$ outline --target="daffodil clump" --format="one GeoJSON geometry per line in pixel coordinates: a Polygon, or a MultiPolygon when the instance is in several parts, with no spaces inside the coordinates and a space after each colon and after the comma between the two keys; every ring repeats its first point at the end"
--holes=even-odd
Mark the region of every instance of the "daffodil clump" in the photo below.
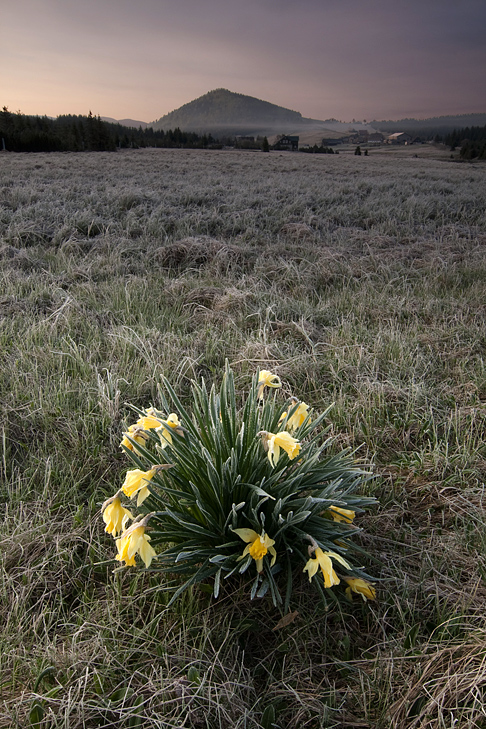
{"type": "Polygon", "coordinates": [[[170,576],[162,586],[173,591],[172,601],[192,584],[212,582],[212,591],[217,598],[223,582],[241,574],[251,578],[250,598],[270,593],[274,602],[289,607],[295,575],[305,572],[324,600],[341,597],[351,600],[355,594],[365,601],[376,599],[372,580],[363,569],[364,551],[353,539],[360,532],[359,517],[375,500],[358,492],[371,477],[370,470],[358,467],[350,450],[336,452],[326,426],[328,411],[316,415],[308,405],[295,397],[284,400],[278,392],[282,384],[278,376],[264,369],[256,374],[245,402],[238,408],[232,371],[228,364],[219,390],[192,383],[193,405],[190,411],[184,408],[169,382],[165,380],[160,409],[137,410],[139,417],[125,432],[120,445],[135,467],[128,470],[116,494],[101,506],[106,531],[114,537],[117,550],[113,557],[124,567],[133,567],[139,563],[170,576]]]}

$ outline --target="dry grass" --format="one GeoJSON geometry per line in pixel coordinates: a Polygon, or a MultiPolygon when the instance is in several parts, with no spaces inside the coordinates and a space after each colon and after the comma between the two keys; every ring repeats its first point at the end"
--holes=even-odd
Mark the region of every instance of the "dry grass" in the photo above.
{"type": "Polygon", "coordinates": [[[0,482],[2,527],[0,541],[0,727],[49,727],[265,727],[295,728],[362,727],[369,729],[478,729],[486,726],[484,657],[486,421],[485,319],[486,167],[412,156],[413,150],[367,156],[144,150],[115,154],[3,155],[0,185],[0,482]],[[117,448],[127,401],[142,406],[157,402],[157,389],[163,373],[186,396],[191,378],[217,379],[227,356],[243,392],[256,365],[280,374],[287,392],[296,391],[319,409],[334,401],[331,426],[338,446],[351,445],[372,461],[381,477],[371,488],[383,506],[366,520],[367,547],[376,557],[379,601],[365,606],[355,601],[343,614],[314,605],[303,579],[291,608],[299,613],[291,624],[273,631],[282,616],[263,600],[249,604],[236,584],[214,604],[204,592],[192,592],[169,610],[153,575],[112,573],[111,540],[103,534],[97,509],[119,482],[127,463],[117,448]]]}
{"type": "Polygon", "coordinates": [[[453,727],[458,726],[468,728],[484,727],[485,721],[486,685],[486,638],[483,631],[466,624],[462,627],[465,632],[471,631],[467,638],[449,645],[437,645],[432,641],[421,649],[420,661],[415,657],[404,662],[402,667],[404,686],[398,698],[390,708],[390,726],[399,729],[407,725],[411,729],[434,729],[441,726],[453,727]]]}

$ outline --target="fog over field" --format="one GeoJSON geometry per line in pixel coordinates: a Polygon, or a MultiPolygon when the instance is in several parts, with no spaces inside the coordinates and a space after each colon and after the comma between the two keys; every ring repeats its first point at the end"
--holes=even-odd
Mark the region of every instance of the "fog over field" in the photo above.
{"type": "Polygon", "coordinates": [[[480,728],[486,724],[485,520],[486,433],[486,167],[481,163],[461,163],[426,145],[362,156],[165,149],[126,150],[113,153],[0,154],[0,528],[0,727],[208,727],[250,729],[359,726],[368,729],[480,728]],[[137,566],[115,570],[113,542],[100,519],[100,505],[120,487],[128,465],[119,440],[134,415],[128,403],[140,408],[160,405],[160,379],[166,375],[187,405],[191,379],[220,383],[226,358],[233,368],[238,395],[244,395],[257,368],[277,373],[286,395],[295,392],[319,412],[333,404],[327,419],[335,450],[349,447],[377,473],[365,492],[379,500],[379,507],[357,518],[363,548],[372,555],[377,600],[321,605],[303,573],[295,574],[291,621],[282,627],[280,611],[266,598],[250,600],[241,575],[223,584],[218,599],[196,585],[169,608],[166,578],[137,566]]]}

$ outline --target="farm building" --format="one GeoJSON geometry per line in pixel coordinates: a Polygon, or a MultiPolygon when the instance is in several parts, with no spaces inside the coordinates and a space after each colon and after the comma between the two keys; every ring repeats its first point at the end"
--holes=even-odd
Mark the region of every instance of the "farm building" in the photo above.
{"type": "Polygon", "coordinates": [[[410,144],[412,141],[412,137],[406,133],[397,132],[388,136],[386,140],[388,144],[410,144]]]}
{"type": "Polygon", "coordinates": [[[384,142],[384,136],[382,133],[378,132],[369,133],[368,142],[371,145],[378,145],[384,142]]]}
{"type": "Polygon", "coordinates": [[[355,139],[355,135],[344,135],[346,136],[326,137],[321,139],[322,146],[332,146],[353,143],[355,139]]]}
{"type": "Polygon", "coordinates": [[[332,138],[322,138],[321,143],[322,146],[333,146],[342,144],[343,142],[342,138],[330,137],[332,138]]]}
{"type": "Polygon", "coordinates": [[[275,149],[284,150],[294,151],[298,151],[299,140],[299,136],[293,135],[282,135],[277,141],[275,145],[275,149]]]}

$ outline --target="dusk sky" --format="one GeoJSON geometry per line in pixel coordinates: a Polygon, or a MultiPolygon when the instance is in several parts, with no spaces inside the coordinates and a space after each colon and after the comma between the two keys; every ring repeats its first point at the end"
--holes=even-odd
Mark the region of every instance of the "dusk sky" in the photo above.
{"type": "Polygon", "coordinates": [[[308,118],[344,120],[394,119],[486,111],[486,0],[266,0],[5,0],[1,4],[0,39],[0,105],[29,115],[97,114],[118,119],[129,118],[150,122],[217,87],[253,96],[300,112],[308,118]]]}

